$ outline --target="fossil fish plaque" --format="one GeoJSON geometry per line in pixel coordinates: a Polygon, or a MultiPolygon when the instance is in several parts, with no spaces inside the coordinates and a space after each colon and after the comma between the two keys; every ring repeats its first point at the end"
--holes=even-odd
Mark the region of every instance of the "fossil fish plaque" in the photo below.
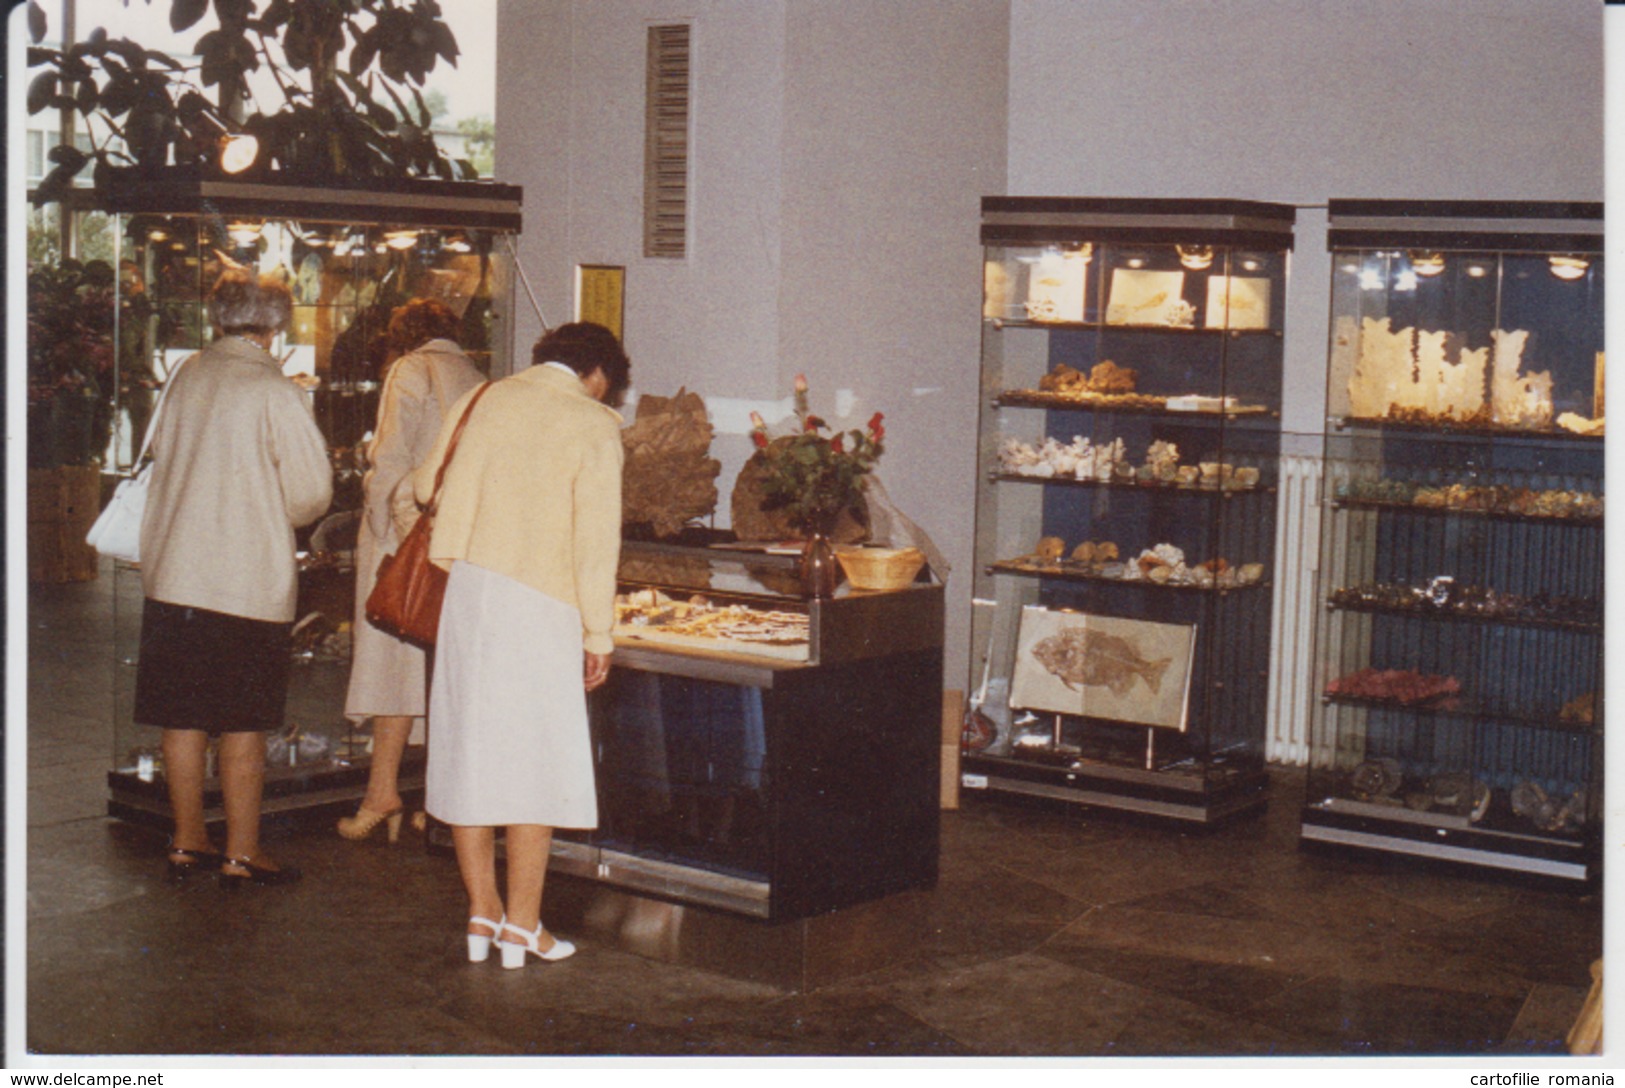
{"type": "Polygon", "coordinates": [[[1010,702],[1014,708],[1084,716],[1184,731],[1186,725],[1188,695],[1196,630],[1194,625],[1171,624],[1028,606],[1022,612],[1010,702]]]}

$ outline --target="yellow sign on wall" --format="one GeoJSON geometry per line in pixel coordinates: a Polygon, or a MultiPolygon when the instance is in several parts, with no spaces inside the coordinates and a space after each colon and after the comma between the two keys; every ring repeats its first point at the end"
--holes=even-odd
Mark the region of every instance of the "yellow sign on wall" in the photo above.
{"type": "Polygon", "coordinates": [[[577,265],[575,320],[600,324],[613,332],[618,340],[624,340],[625,266],[577,265]]]}

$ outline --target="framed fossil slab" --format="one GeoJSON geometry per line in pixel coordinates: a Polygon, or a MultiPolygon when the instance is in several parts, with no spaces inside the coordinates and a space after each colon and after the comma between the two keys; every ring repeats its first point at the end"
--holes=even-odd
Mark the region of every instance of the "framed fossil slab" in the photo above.
{"type": "Polygon", "coordinates": [[[1205,328],[1250,329],[1269,328],[1270,302],[1270,279],[1259,277],[1214,275],[1208,279],[1205,315],[1205,328]]]}
{"type": "Polygon", "coordinates": [[[1196,630],[1195,624],[1169,624],[1028,605],[1022,610],[1010,701],[1013,708],[1089,717],[1185,731],[1196,630]]]}
{"type": "Polygon", "coordinates": [[[1191,324],[1183,300],[1184,273],[1177,271],[1161,271],[1118,268],[1112,271],[1106,321],[1107,325],[1153,326],[1191,324]]]}

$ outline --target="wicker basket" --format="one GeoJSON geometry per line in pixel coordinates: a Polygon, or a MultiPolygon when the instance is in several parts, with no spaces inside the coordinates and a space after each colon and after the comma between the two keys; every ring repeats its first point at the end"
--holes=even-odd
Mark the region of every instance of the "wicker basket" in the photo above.
{"type": "Polygon", "coordinates": [[[918,548],[891,548],[840,546],[836,548],[836,557],[853,588],[865,590],[895,590],[905,587],[914,581],[925,561],[925,554],[918,548]]]}

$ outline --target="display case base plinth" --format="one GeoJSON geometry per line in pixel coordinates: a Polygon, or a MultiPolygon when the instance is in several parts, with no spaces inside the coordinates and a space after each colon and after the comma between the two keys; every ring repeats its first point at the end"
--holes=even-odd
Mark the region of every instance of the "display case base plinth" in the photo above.
{"type": "MultiPolygon", "coordinates": [[[[351,815],[366,791],[369,767],[365,761],[349,766],[322,769],[303,774],[266,776],[261,812],[265,818],[351,815]]],[[[107,777],[109,793],[107,812],[111,818],[172,832],[173,822],[166,784],[161,777],[144,779],[131,772],[111,771],[107,777]]],[[[421,807],[424,788],[425,759],[421,748],[408,751],[400,769],[399,790],[408,807],[421,807]]],[[[223,825],[225,819],[222,793],[217,779],[205,784],[205,822],[212,826],[223,825]]]]}
{"type": "Polygon", "coordinates": [[[928,892],[904,892],[804,919],[775,924],[729,912],[642,896],[562,873],[552,869],[546,892],[545,917],[549,930],[660,961],[804,993],[914,957],[928,931],[928,892]]]}
{"type": "Polygon", "coordinates": [[[1300,835],[1304,844],[1369,854],[1394,855],[1447,865],[1453,868],[1531,877],[1541,882],[1583,887],[1593,884],[1601,875],[1596,849],[1585,842],[1481,830],[1471,827],[1440,826],[1438,822],[1394,818],[1386,819],[1363,813],[1338,811],[1334,804],[1306,806],[1303,811],[1300,835]]]}
{"type": "Polygon", "coordinates": [[[1051,767],[995,757],[964,755],[961,761],[961,800],[983,796],[1010,795],[1045,799],[1066,804],[1120,811],[1162,820],[1210,826],[1260,810],[1267,805],[1269,780],[1264,769],[1228,769],[1220,781],[1193,775],[1101,765],[1074,767],[1051,767]]]}

